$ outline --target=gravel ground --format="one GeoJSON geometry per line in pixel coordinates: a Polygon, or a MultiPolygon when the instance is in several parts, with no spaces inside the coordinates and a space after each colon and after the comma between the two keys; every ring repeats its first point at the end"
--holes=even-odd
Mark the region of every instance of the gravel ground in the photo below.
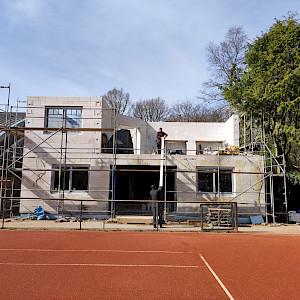
{"type": "MultiPolygon", "coordinates": [[[[71,222],[56,222],[52,220],[43,220],[39,221],[35,220],[23,220],[23,221],[12,219],[14,220],[9,219],[4,222],[4,229],[17,229],[40,230],[80,230],[80,222],[75,221],[71,222]]],[[[238,228],[240,233],[257,234],[277,234],[300,235],[300,226],[296,224],[265,224],[261,225],[254,225],[242,226],[238,228]]],[[[106,222],[90,220],[81,222],[81,227],[83,230],[116,231],[116,230],[123,231],[151,231],[155,230],[152,225],[136,224],[121,224],[105,221],[106,222]]],[[[159,231],[174,232],[200,232],[201,230],[200,226],[187,225],[186,223],[171,223],[162,227],[164,228],[159,228],[159,231]]]]}

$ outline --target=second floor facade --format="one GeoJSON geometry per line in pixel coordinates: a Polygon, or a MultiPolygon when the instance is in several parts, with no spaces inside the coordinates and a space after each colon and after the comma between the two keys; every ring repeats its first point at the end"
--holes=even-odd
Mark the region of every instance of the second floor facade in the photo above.
{"type": "Polygon", "coordinates": [[[112,148],[115,144],[119,153],[136,154],[157,154],[156,147],[156,133],[161,127],[168,136],[165,142],[165,147],[168,154],[181,155],[194,155],[213,154],[218,150],[230,146],[239,146],[239,119],[237,115],[233,115],[225,122],[214,123],[190,122],[149,122],[123,115],[116,114],[101,97],[27,97],[26,126],[29,130],[25,133],[27,146],[31,148],[45,140],[51,143],[52,147],[58,148],[62,147],[61,129],[66,128],[67,139],[70,152],[78,150],[95,153],[112,153],[112,148]]]}

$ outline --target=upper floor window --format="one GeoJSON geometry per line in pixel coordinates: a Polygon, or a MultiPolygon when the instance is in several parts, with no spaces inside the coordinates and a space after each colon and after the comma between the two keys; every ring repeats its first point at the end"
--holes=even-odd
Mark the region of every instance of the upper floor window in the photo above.
{"type": "Polygon", "coordinates": [[[68,128],[81,128],[82,124],[82,107],[46,107],[45,114],[45,127],[50,128],[59,128],[63,127],[68,128]]]}
{"type": "Polygon", "coordinates": [[[232,193],[233,191],[233,177],[232,179],[233,174],[232,173],[233,169],[231,168],[220,168],[219,175],[219,185],[218,182],[218,169],[216,168],[209,168],[199,167],[196,171],[200,171],[197,175],[197,191],[201,193],[217,193],[220,187],[220,193],[232,193]]]}

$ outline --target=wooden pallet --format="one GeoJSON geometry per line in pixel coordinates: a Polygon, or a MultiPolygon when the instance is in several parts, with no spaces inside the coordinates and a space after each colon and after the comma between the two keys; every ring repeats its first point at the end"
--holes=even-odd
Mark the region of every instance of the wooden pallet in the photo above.
{"type": "Polygon", "coordinates": [[[117,216],[116,219],[117,223],[122,224],[142,224],[149,225],[153,224],[153,217],[151,216],[117,216]]]}

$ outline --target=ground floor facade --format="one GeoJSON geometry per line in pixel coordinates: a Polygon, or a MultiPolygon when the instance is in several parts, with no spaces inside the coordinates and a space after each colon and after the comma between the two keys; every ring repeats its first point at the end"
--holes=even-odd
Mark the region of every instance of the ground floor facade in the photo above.
{"type": "MultiPolygon", "coordinates": [[[[42,206],[48,215],[78,215],[81,208],[86,216],[97,218],[108,217],[112,215],[151,214],[149,203],[150,197],[150,185],[159,183],[161,159],[160,155],[152,155],[118,154],[114,156],[110,154],[90,154],[87,159],[86,155],[73,155],[71,160],[67,157],[61,159],[61,153],[33,152],[24,158],[24,170],[22,176],[20,214],[32,214],[37,206],[42,206]]],[[[167,155],[163,162],[166,201],[165,214],[197,214],[201,210],[198,201],[204,202],[217,201],[238,201],[240,214],[265,214],[265,209],[263,160],[261,156],[229,155],[167,155]]]]}

